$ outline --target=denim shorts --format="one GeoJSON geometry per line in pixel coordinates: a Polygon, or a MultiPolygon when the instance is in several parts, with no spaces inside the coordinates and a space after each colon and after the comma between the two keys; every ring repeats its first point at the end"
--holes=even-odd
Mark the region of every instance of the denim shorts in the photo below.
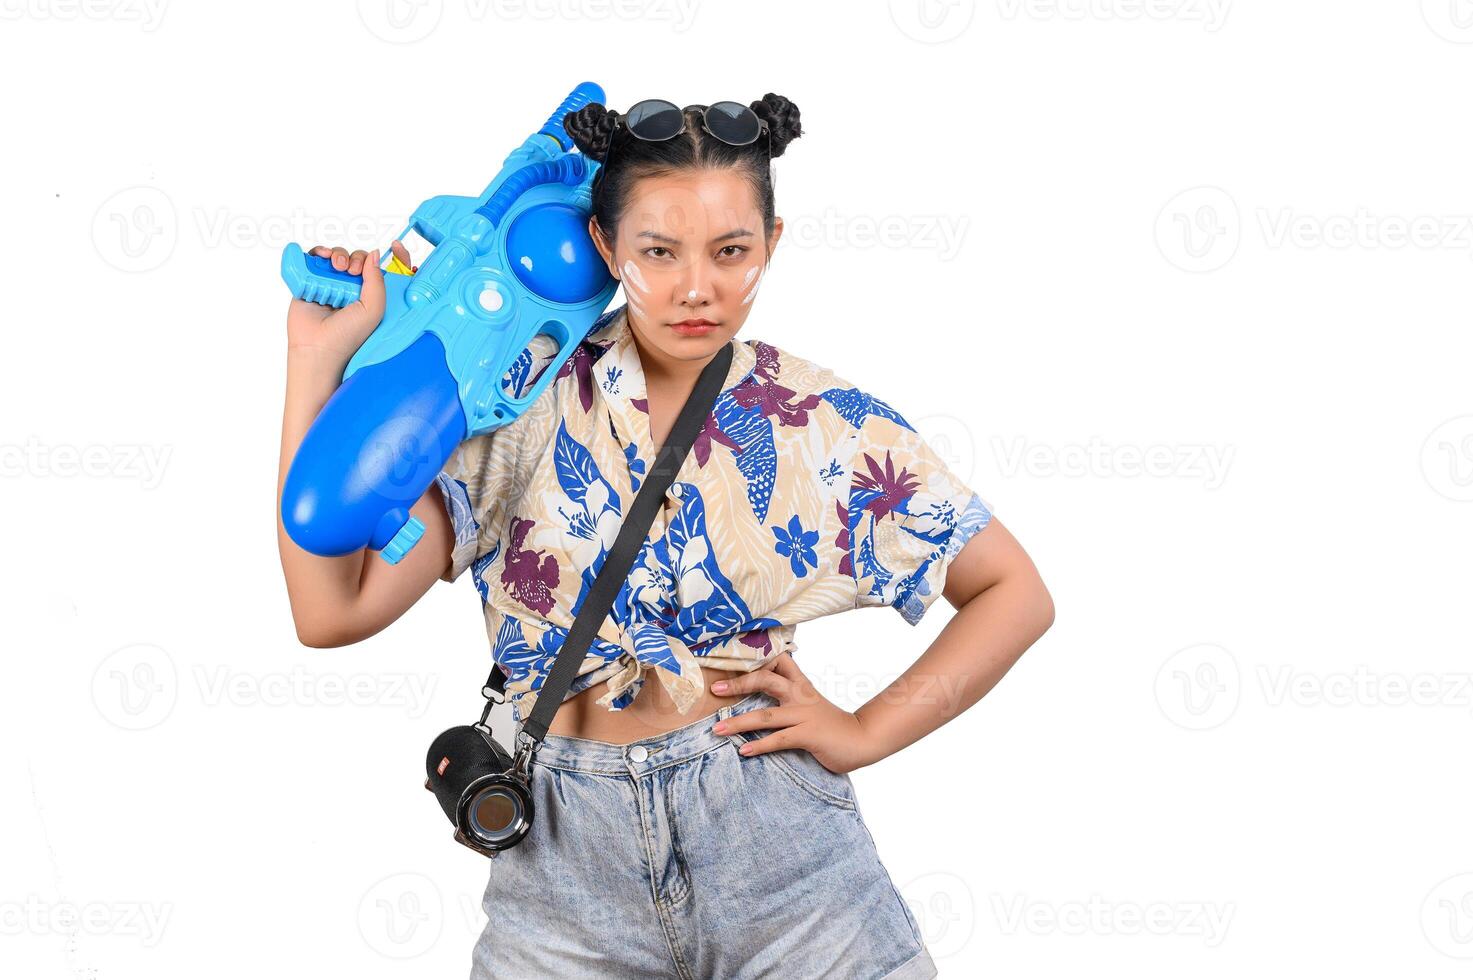
{"type": "Polygon", "coordinates": [[[471,980],[609,978],[914,980],[938,975],[913,915],[878,857],[847,774],[832,774],[804,748],[741,756],[737,747],[773,731],[769,728],[718,735],[711,728],[720,718],[779,703],[765,692],[755,692],[683,727],[623,745],[550,733],[534,755],[532,775],[535,815],[528,837],[489,861],[490,877],[482,902],[488,921],[474,948],[471,980]]]}

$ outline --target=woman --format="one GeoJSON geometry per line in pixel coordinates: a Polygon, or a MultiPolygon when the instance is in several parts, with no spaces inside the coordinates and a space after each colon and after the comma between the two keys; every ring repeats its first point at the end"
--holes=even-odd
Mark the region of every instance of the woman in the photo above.
{"type": "MultiPolygon", "coordinates": [[[[420,544],[393,567],[373,556],[314,557],[278,533],[298,637],[311,647],[351,644],[389,625],[435,582],[472,571],[516,721],[525,719],[628,505],[704,365],[729,343],[735,352],[721,394],[665,499],[644,547],[532,763],[536,816],[527,839],[494,859],[483,904],[489,920],[473,954],[473,977],[935,977],[919,928],[878,858],[847,773],[901,750],[978,701],[1053,621],[1053,604],[1026,552],[891,405],[812,362],[759,340],[736,341],[783,229],[774,209],[770,164],[801,132],[797,106],[771,93],[746,109],[726,102],[721,126],[696,105],[652,127],[644,103],[632,120],[595,103],[565,117],[564,127],[585,156],[603,161],[588,230],[628,302],[601,317],[543,394],[510,426],[465,441],[412,512],[426,525],[420,544]],[[851,713],[820,695],[792,659],[796,623],[861,606],[889,605],[914,624],[941,593],[959,611],[940,636],[887,690],[851,713]],[[745,118],[758,139],[731,138],[745,118]]],[[[289,375],[281,474],[351,355],[383,313],[379,255],[318,247],[340,269],[365,276],[362,301],[339,312],[294,300],[289,317],[289,375]]],[[[539,337],[503,381],[518,393],[534,384],[554,352],[539,337]]]]}

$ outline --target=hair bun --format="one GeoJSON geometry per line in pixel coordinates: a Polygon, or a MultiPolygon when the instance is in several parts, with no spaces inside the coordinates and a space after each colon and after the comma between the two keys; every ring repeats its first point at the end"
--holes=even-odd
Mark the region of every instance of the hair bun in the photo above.
{"type": "Polygon", "coordinates": [[[750,108],[767,124],[771,138],[771,156],[775,158],[781,156],[790,142],[802,135],[800,112],[797,106],[785,97],[772,93],[767,93],[761,100],[751,103],[750,108]]]}
{"type": "Polygon", "coordinates": [[[563,128],[579,150],[587,156],[601,161],[608,148],[619,114],[600,103],[593,102],[565,115],[562,120],[563,128]]]}

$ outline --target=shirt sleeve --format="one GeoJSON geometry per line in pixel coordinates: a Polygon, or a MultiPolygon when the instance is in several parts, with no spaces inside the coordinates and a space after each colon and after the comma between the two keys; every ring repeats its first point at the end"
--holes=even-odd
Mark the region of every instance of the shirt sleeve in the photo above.
{"type": "Polygon", "coordinates": [[[856,607],[891,605],[910,625],[916,625],[943,590],[947,567],[969,539],[991,522],[992,508],[956,475],[929,443],[894,409],[876,397],[858,430],[858,444],[852,461],[847,510],[848,564],[856,583],[856,607]]]}
{"type": "MultiPolygon", "coordinates": [[[[509,440],[509,429],[516,424],[514,420],[506,426],[461,441],[436,477],[435,485],[439,487],[452,526],[453,540],[449,566],[441,576],[442,581],[454,582],[468,567],[500,546],[499,528],[504,502],[513,482],[516,453],[509,440]]],[[[535,384],[557,353],[558,345],[549,336],[537,336],[503,377],[503,386],[519,398],[535,384]]]]}

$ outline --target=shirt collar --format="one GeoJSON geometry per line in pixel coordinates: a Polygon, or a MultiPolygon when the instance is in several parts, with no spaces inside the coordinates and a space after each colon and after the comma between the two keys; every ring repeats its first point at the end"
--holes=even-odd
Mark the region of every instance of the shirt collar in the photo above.
{"type": "MultiPolygon", "coordinates": [[[[627,306],[622,306],[600,327],[597,323],[586,339],[595,346],[591,374],[596,397],[606,408],[610,424],[630,467],[631,487],[635,482],[635,474],[648,472],[654,460],[655,450],[650,433],[645,380],[635,339],[627,321],[627,306]]],[[[718,400],[751,377],[756,369],[757,355],[750,344],[732,340],[732,358],[718,400]]],[[[692,465],[693,452],[684,465],[692,465]]]]}
{"type": "MultiPolygon", "coordinates": [[[[587,340],[603,350],[595,355],[593,373],[595,387],[616,416],[627,413],[630,409],[646,417],[645,434],[647,439],[647,390],[637,345],[627,319],[627,305],[618,308],[602,327],[597,328],[588,335],[587,340]]],[[[749,343],[732,340],[732,358],[718,398],[745,382],[756,369],[756,355],[749,343]]]]}

